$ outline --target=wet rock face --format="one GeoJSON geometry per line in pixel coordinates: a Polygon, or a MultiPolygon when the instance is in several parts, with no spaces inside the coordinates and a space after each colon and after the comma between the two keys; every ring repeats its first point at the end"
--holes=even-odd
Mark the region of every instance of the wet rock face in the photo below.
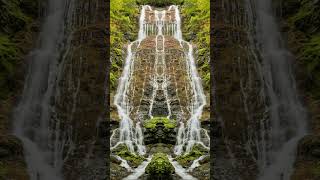
{"type": "Polygon", "coordinates": [[[184,60],[184,54],[179,42],[170,36],[164,36],[164,47],[164,54],[156,54],[156,36],[152,35],[143,40],[138,48],[133,46],[134,58],[134,68],[128,94],[130,104],[132,105],[132,110],[131,117],[134,121],[140,118],[145,119],[149,118],[150,113],[154,116],[169,116],[169,104],[171,111],[171,118],[177,118],[179,115],[184,114],[185,119],[188,119],[188,105],[190,104],[192,95],[186,69],[186,63],[184,60]],[[155,78],[155,72],[162,74],[155,78]]]}
{"type": "Polygon", "coordinates": [[[250,49],[248,35],[249,26],[244,1],[232,0],[223,0],[214,2],[214,23],[213,27],[215,39],[213,42],[214,50],[214,58],[213,65],[216,70],[214,71],[215,85],[215,109],[214,124],[216,124],[215,134],[220,135],[214,140],[216,145],[213,149],[215,155],[214,176],[218,179],[224,179],[228,180],[241,178],[247,180],[256,179],[257,171],[257,165],[255,161],[257,145],[255,143],[258,138],[256,134],[259,130],[260,120],[264,119],[265,105],[265,100],[262,96],[261,91],[263,84],[259,77],[259,70],[250,49]]]}
{"type": "Polygon", "coordinates": [[[70,35],[69,47],[61,60],[62,68],[57,86],[56,99],[55,98],[56,117],[61,123],[60,131],[63,136],[67,141],[64,148],[65,150],[63,155],[66,160],[63,169],[64,179],[102,179],[106,177],[105,154],[107,146],[104,139],[106,135],[102,128],[106,123],[99,123],[106,118],[104,113],[105,109],[105,84],[107,60],[105,59],[106,55],[106,42],[107,38],[105,22],[106,22],[106,5],[108,2],[104,0],[77,0],[74,5],[72,19],[68,24],[70,35]]]}

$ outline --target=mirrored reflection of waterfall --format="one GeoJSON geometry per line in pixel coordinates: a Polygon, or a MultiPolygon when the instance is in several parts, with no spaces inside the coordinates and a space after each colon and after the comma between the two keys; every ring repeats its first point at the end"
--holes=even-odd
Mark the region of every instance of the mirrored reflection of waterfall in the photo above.
{"type": "Polygon", "coordinates": [[[289,51],[285,49],[277,26],[276,19],[273,15],[272,0],[266,0],[262,1],[258,0],[246,0],[246,9],[249,16],[249,24],[253,25],[250,30],[251,39],[251,49],[258,52],[257,57],[262,57],[255,59],[257,65],[261,72],[264,83],[264,89],[266,96],[269,117],[267,121],[261,123],[258,150],[258,163],[260,174],[259,180],[288,180],[293,170],[293,166],[295,158],[295,154],[298,141],[306,134],[306,113],[299,100],[293,75],[291,62],[292,56],[289,51]]]}
{"type": "Polygon", "coordinates": [[[59,59],[61,56],[62,50],[66,48],[65,41],[67,37],[66,30],[67,28],[66,23],[71,17],[71,9],[74,1],[56,0],[49,0],[47,4],[47,16],[44,21],[40,35],[38,48],[31,52],[30,57],[30,62],[28,66],[28,74],[26,79],[22,96],[20,102],[15,110],[14,117],[14,132],[16,136],[22,140],[24,147],[26,160],[30,177],[33,180],[57,180],[62,179],[61,171],[63,164],[63,153],[65,141],[63,135],[60,131],[60,121],[52,119],[54,109],[52,99],[56,88],[56,81],[59,71],[59,59]]]}
{"type": "Polygon", "coordinates": [[[206,105],[206,98],[204,94],[201,79],[199,76],[193,55],[193,47],[191,43],[187,42],[182,39],[181,24],[181,19],[179,9],[177,6],[173,5],[168,8],[175,11],[175,22],[174,37],[179,41],[181,46],[187,45],[187,50],[185,54],[187,61],[186,60],[187,67],[187,71],[192,89],[193,94],[192,101],[189,108],[191,116],[188,121],[186,128],[181,121],[178,133],[177,140],[177,144],[175,147],[175,154],[180,155],[183,151],[183,149],[186,145],[186,152],[190,152],[195,144],[200,144],[209,150],[209,145],[204,144],[201,139],[201,129],[200,120],[204,106],[206,105]]]}

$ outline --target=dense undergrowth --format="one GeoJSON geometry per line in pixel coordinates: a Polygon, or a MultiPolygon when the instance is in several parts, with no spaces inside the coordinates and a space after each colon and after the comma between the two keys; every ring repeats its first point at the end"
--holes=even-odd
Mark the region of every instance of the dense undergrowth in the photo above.
{"type": "Polygon", "coordinates": [[[17,67],[21,62],[22,57],[24,52],[23,51],[21,35],[21,31],[26,31],[29,26],[36,17],[38,12],[38,1],[26,0],[1,0],[0,3],[0,100],[7,98],[12,91],[13,93],[16,86],[16,75],[17,67]]]}
{"type": "Polygon", "coordinates": [[[205,90],[209,90],[210,84],[210,1],[206,0],[185,0],[181,8],[182,17],[183,23],[182,29],[184,36],[187,41],[191,41],[195,46],[195,54],[197,62],[199,72],[203,80],[205,90]]]}
{"type": "Polygon", "coordinates": [[[121,74],[123,62],[124,62],[126,52],[124,50],[125,46],[128,42],[133,41],[137,38],[138,28],[138,21],[139,7],[135,0],[112,0],[110,6],[111,11],[110,12],[110,27],[111,31],[110,38],[111,53],[110,51],[111,63],[111,70],[110,74],[111,90],[115,90],[117,81],[121,74]]]}
{"type": "Polygon", "coordinates": [[[303,68],[303,73],[305,73],[307,78],[305,84],[306,89],[313,98],[320,100],[320,12],[320,1],[306,0],[284,0],[282,6],[284,9],[284,15],[288,25],[290,33],[288,38],[292,43],[291,47],[293,47],[295,51],[295,54],[298,60],[298,64],[302,66],[298,68],[303,68]]]}

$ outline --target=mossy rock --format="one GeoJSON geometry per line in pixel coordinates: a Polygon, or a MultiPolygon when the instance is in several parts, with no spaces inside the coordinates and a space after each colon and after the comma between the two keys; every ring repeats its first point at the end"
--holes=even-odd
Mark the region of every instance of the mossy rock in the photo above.
{"type": "Polygon", "coordinates": [[[152,158],[151,162],[150,162],[146,168],[146,173],[150,175],[157,176],[170,175],[174,173],[175,171],[174,167],[173,166],[170,162],[166,154],[162,153],[156,153],[152,158]]]}
{"type": "Polygon", "coordinates": [[[205,154],[209,152],[200,145],[196,145],[192,148],[191,152],[185,154],[177,157],[176,156],[175,160],[178,161],[179,164],[184,167],[189,167],[192,163],[192,162],[200,157],[205,154]]]}
{"type": "Polygon", "coordinates": [[[155,144],[159,143],[170,144],[174,145],[176,140],[176,133],[175,129],[176,125],[176,121],[174,120],[169,119],[165,117],[155,117],[151,119],[144,122],[144,128],[146,129],[144,133],[144,140],[146,145],[151,144],[155,144]]]}
{"type": "Polygon", "coordinates": [[[176,127],[176,121],[165,117],[154,117],[154,118],[147,120],[144,122],[144,127],[148,129],[151,129],[156,128],[157,124],[161,123],[163,124],[165,128],[170,129],[172,129],[176,127]]]}
{"type": "Polygon", "coordinates": [[[116,149],[111,152],[122,158],[126,160],[131,167],[137,167],[146,159],[143,156],[137,155],[133,153],[131,153],[128,149],[126,145],[119,145],[116,149]]]}

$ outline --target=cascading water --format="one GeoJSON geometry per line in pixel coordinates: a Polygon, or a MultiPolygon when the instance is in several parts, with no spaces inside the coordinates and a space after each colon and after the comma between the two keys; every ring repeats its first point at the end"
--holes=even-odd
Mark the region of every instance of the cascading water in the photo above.
{"type": "Polygon", "coordinates": [[[22,140],[24,147],[26,160],[30,177],[33,180],[45,179],[46,180],[57,180],[62,179],[61,171],[63,164],[63,153],[65,142],[63,135],[60,131],[60,120],[52,121],[52,115],[54,112],[54,108],[51,103],[56,89],[56,81],[59,71],[59,59],[64,48],[67,48],[63,41],[68,37],[66,31],[67,27],[65,22],[70,21],[71,15],[71,11],[73,7],[73,1],[57,0],[48,0],[47,16],[43,24],[38,48],[33,51],[30,55],[32,59],[28,67],[28,74],[26,79],[22,96],[20,102],[15,110],[14,117],[14,134],[22,140]]]}
{"type": "Polygon", "coordinates": [[[180,45],[186,44],[188,48],[186,55],[186,59],[187,71],[190,82],[192,89],[193,94],[192,101],[190,106],[190,110],[191,116],[187,123],[186,129],[183,124],[180,124],[180,127],[178,131],[177,144],[175,147],[175,154],[180,155],[183,151],[184,146],[186,145],[186,153],[190,152],[192,148],[195,144],[199,144],[208,149],[210,148],[204,144],[201,140],[201,127],[199,119],[201,118],[202,113],[203,109],[206,104],[206,98],[204,94],[201,79],[198,74],[197,69],[193,55],[193,48],[191,43],[184,41],[182,38],[180,13],[178,7],[173,5],[169,7],[169,11],[170,10],[174,9],[175,13],[175,21],[174,36],[180,43],[180,45]],[[184,133],[185,129],[187,131],[184,133]]]}
{"type": "Polygon", "coordinates": [[[261,1],[257,0],[246,0],[246,9],[249,16],[249,24],[256,25],[250,29],[249,35],[256,41],[251,40],[251,49],[258,52],[258,56],[254,57],[261,57],[261,59],[256,58],[256,63],[261,71],[264,87],[263,91],[266,91],[268,106],[267,104],[269,117],[267,122],[261,124],[260,131],[262,132],[258,145],[258,163],[260,174],[259,180],[288,180],[293,170],[293,165],[295,158],[295,152],[298,142],[306,133],[306,113],[299,100],[294,78],[292,72],[290,59],[292,58],[291,54],[284,47],[272,9],[272,0],[261,1]]]}
{"type": "Polygon", "coordinates": [[[133,74],[134,55],[132,51],[132,46],[138,43],[138,47],[142,40],[146,38],[147,34],[147,30],[145,20],[145,13],[146,9],[152,10],[150,6],[146,5],[142,7],[139,23],[139,29],[138,40],[130,43],[127,48],[127,56],[125,62],[123,73],[120,79],[119,84],[115,98],[114,103],[116,106],[121,120],[119,129],[120,133],[120,138],[117,144],[110,147],[112,149],[123,143],[128,147],[129,151],[133,153],[135,152],[134,148],[134,144],[137,146],[139,154],[143,155],[145,152],[145,148],[142,143],[143,141],[142,131],[139,123],[136,124],[136,128],[134,128],[133,123],[130,117],[130,105],[127,97],[128,89],[130,83],[132,72],[133,74]]]}
{"type": "MultiPolygon", "coordinates": [[[[120,79],[114,103],[117,107],[119,115],[121,119],[120,126],[117,130],[113,131],[111,138],[111,144],[113,143],[112,139],[119,133],[120,139],[111,149],[115,148],[120,144],[125,144],[132,153],[135,153],[137,148],[138,154],[143,155],[147,152],[143,142],[143,135],[141,126],[141,122],[136,122],[134,128],[134,123],[130,116],[130,113],[132,108],[128,97],[129,91],[134,91],[134,88],[130,88],[136,80],[131,82],[135,75],[135,61],[138,67],[140,59],[136,58],[136,51],[141,53],[140,49],[144,50],[145,46],[155,48],[154,50],[146,52],[154,52],[151,69],[152,73],[146,83],[142,83],[144,88],[146,84],[150,84],[150,88],[147,93],[143,101],[148,102],[143,104],[145,108],[143,113],[152,118],[155,116],[166,116],[172,122],[172,118],[178,116],[176,111],[170,106],[176,99],[170,99],[174,95],[167,93],[170,89],[171,81],[170,67],[167,67],[168,59],[166,59],[167,55],[166,46],[178,43],[179,52],[183,58],[182,63],[185,63],[186,71],[186,78],[190,83],[191,93],[193,97],[188,102],[188,106],[190,117],[185,128],[185,124],[181,120],[177,139],[176,154],[181,155],[186,147],[186,152],[190,152],[195,144],[202,144],[205,148],[210,149],[202,142],[201,133],[208,137],[206,131],[201,128],[199,120],[206,102],[205,96],[202,89],[201,80],[197,72],[195,61],[193,57],[193,48],[191,44],[182,39],[181,24],[180,14],[177,6],[172,6],[167,10],[152,10],[150,6],[143,6],[141,12],[139,23],[139,35],[138,40],[133,42],[128,45],[127,54],[122,76],[120,79]],[[175,11],[173,15],[172,10],[175,11]],[[184,50],[183,53],[180,49],[184,50]]],[[[125,160],[118,156],[115,157],[121,161],[121,166],[125,167],[128,171],[134,173],[124,179],[137,179],[144,174],[145,169],[151,160],[151,158],[143,162],[137,169],[132,169],[125,160]]],[[[186,170],[170,157],[169,160],[174,166],[176,173],[184,179],[196,179],[187,173],[200,165],[198,162],[207,156],[202,156],[195,160],[190,169],[186,170]]],[[[182,120],[187,118],[178,118],[182,120]]],[[[138,113],[137,117],[140,117],[138,113]]]]}

